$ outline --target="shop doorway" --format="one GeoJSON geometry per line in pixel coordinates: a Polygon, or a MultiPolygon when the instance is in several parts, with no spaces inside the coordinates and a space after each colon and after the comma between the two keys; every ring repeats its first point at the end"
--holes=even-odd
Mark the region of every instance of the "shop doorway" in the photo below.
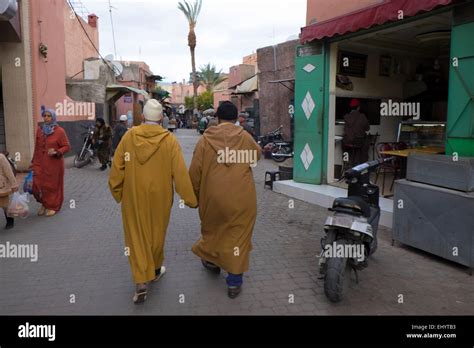
{"type": "MultiPolygon", "coordinates": [[[[405,24],[381,30],[335,43],[331,51],[332,59],[330,78],[334,81],[330,92],[329,133],[329,144],[334,144],[334,153],[328,159],[328,182],[341,186],[335,182],[340,176],[344,164],[345,154],[342,141],[345,131],[344,115],[348,113],[348,105],[354,97],[361,102],[361,110],[367,117],[370,124],[369,139],[374,140],[368,148],[368,159],[381,157],[380,144],[387,143],[394,147],[407,148],[429,147],[443,154],[446,144],[446,128],[448,112],[448,96],[450,73],[452,10],[405,24]]],[[[382,180],[385,179],[385,195],[389,195],[393,189],[393,181],[400,178],[401,168],[385,168],[387,172],[377,177],[379,186],[383,185],[382,180]]]]}

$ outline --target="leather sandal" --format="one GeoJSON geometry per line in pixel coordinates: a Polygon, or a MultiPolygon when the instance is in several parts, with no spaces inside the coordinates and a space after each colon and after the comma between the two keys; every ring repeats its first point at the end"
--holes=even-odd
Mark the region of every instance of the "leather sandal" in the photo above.
{"type": "Polygon", "coordinates": [[[38,211],[37,214],[38,216],[42,216],[45,215],[46,211],[46,208],[43,206],[41,206],[38,211]]]}
{"type": "Polygon", "coordinates": [[[141,304],[145,302],[147,298],[148,292],[148,288],[147,284],[137,284],[135,292],[133,299],[134,304],[141,304]]]}
{"type": "Polygon", "coordinates": [[[53,210],[46,210],[45,215],[47,217],[51,217],[55,215],[56,215],[57,212],[53,210]]]}

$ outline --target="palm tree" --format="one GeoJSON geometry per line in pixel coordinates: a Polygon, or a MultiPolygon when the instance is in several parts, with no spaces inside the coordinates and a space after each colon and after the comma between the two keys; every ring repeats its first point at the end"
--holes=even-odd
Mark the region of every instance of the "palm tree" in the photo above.
{"type": "Polygon", "coordinates": [[[198,85],[196,75],[195,50],[197,43],[195,29],[197,22],[198,17],[200,13],[202,5],[202,0],[195,0],[194,4],[189,4],[187,0],[183,0],[185,1],[178,3],[178,9],[183,12],[187,19],[189,24],[188,45],[190,48],[192,64],[193,80],[193,92],[194,90],[193,99],[194,109],[197,110],[197,93],[198,85]]]}
{"type": "Polygon", "coordinates": [[[216,72],[216,67],[210,63],[200,67],[200,71],[198,73],[198,77],[199,83],[205,87],[207,91],[211,92],[214,91],[215,87],[224,81],[228,79],[226,75],[222,74],[222,70],[216,72]]]}

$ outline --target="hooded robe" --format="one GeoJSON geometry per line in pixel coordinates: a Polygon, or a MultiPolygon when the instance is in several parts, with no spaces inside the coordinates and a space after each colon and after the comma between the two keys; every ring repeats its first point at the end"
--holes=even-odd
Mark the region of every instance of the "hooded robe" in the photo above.
{"type": "Polygon", "coordinates": [[[94,139],[97,145],[98,144],[97,148],[97,152],[99,161],[102,165],[107,165],[110,160],[110,155],[112,146],[112,142],[113,134],[111,127],[105,124],[103,124],[100,128],[96,126],[94,132],[94,139]],[[99,145],[99,141],[101,142],[99,145]]]}
{"type": "Polygon", "coordinates": [[[179,143],[174,136],[160,126],[144,124],[133,128],[126,133],[117,147],[113,160],[109,181],[109,186],[114,199],[121,204],[125,239],[125,246],[129,248],[129,259],[134,280],[136,284],[149,282],[155,278],[155,270],[159,270],[163,263],[165,238],[174,197],[173,183],[176,191],[188,206],[196,207],[197,203],[179,143]]]}
{"type": "Polygon", "coordinates": [[[250,252],[252,248],[252,235],[257,213],[257,206],[255,185],[250,160],[246,163],[232,163],[239,159],[233,150],[245,150],[252,154],[247,157],[241,152],[240,159],[252,159],[256,162],[260,159],[261,149],[251,136],[241,127],[230,123],[223,123],[217,126],[208,128],[196,146],[190,170],[190,175],[194,190],[199,202],[199,212],[201,220],[201,238],[192,248],[193,252],[199,257],[216,265],[233,274],[241,274],[248,271],[250,252]],[[227,159],[224,164],[222,159],[227,159]]]}

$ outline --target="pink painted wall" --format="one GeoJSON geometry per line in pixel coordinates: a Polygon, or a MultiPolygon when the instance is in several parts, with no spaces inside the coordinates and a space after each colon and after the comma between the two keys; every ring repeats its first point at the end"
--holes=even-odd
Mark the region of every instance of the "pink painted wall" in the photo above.
{"type": "Polygon", "coordinates": [[[122,115],[128,115],[129,111],[133,116],[133,105],[138,102],[137,97],[134,93],[131,93],[131,103],[127,103],[125,102],[125,98],[121,98],[120,100],[116,102],[115,106],[116,110],[116,114],[114,116],[114,121],[117,121],[120,117],[122,115]]]}
{"type": "MultiPolygon", "coordinates": [[[[98,58],[98,54],[84,32],[77,19],[71,15],[71,10],[68,6],[64,6],[64,25],[65,36],[67,39],[65,42],[66,66],[66,75],[69,79],[75,75],[74,79],[84,79],[84,74],[80,72],[84,69],[83,60],[91,57],[98,58]]],[[[100,50],[99,43],[99,35],[98,28],[90,26],[86,21],[79,17],[82,24],[97,49],[100,50]]]]}
{"type": "Polygon", "coordinates": [[[216,111],[220,103],[221,102],[230,100],[230,92],[228,89],[229,83],[228,79],[227,79],[217,86],[216,87],[214,91],[214,108],[216,111]]]}
{"type": "MultiPolygon", "coordinates": [[[[121,62],[125,67],[123,75],[123,80],[119,80],[118,83],[127,86],[148,91],[149,92],[153,90],[156,86],[151,82],[147,82],[147,76],[153,75],[149,67],[145,62],[133,61],[129,61],[127,62],[121,62]],[[134,69],[128,69],[127,66],[130,67],[135,66],[139,68],[135,71],[134,69]]],[[[115,115],[111,115],[115,122],[122,115],[127,115],[129,111],[133,113],[133,105],[140,102],[140,101],[145,102],[144,96],[140,94],[140,95],[131,92],[132,102],[127,104],[125,96],[120,98],[115,104],[115,115]]]]}
{"type": "Polygon", "coordinates": [[[366,7],[385,1],[383,0],[331,0],[329,5],[328,0],[307,0],[307,25],[313,24],[315,22],[321,22],[347,13],[366,7]]]}
{"type": "Polygon", "coordinates": [[[214,108],[216,109],[221,101],[232,101],[238,108],[239,112],[243,111],[247,108],[252,108],[254,99],[258,99],[258,93],[255,93],[249,96],[244,95],[232,96],[231,94],[232,90],[227,89],[230,87],[234,87],[253,76],[258,72],[257,59],[257,53],[256,53],[242,57],[242,64],[230,67],[229,71],[228,78],[225,82],[225,85],[219,87],[215,93],[214,91],[214,108]],[[220,90],[225,88],[227,90],[220,90]]]}
{"type": "Polygon", "coordinates": [[[257,62],[258,56],[257,58],[257,53],[253,53],[253,54],[243,57],[242,62],[243,64],[248,65],[253,65],[257,67],[257,62]]]}
{"type": "MultiPolygon", "coordinates": [[[[185,97],[192,97],[193,95],[193,88],[192,84],[174,83],[172,86],[171,104],[176,105],[180,105],[185,103],[185,97]]],[[[199,95],[206,91],[205,87],[201,86],[199,86],[197,91],[199,95]]]]}
{"type": "Polygon", "coordinates": [[[229,70],[229,74],[228,81],[230,87],[233,87],[250,78],[255,75],[256,71],[256,65],[242,64],[231,67],[229,70]]]}
{"type": "MultiPolygon", "coordinates": [[[[71,20],[69,17],[69,8],[65,0],[43,0],[39,1],[29,0],[30,10],[30,26],[32,58],[33,111],[34,119],[34,126],[41,121],[40,109],[41,105],[54,109],[57,103],[64,104],[64,101],[73,102],[66,94],[66,89],[67,67],[69,62],[66,53],[66,47],[71,45],[70,40],[74,40],[79,37],[77,33],[78,28],[74,29],[71,26],[66,36],[66,20],[71,20]],[[48,48],[48,57],[46,62],[40,54],[39,46],[42,41],[48,48]]],[[[58,117],[58,121],[75,121],[87,119],[89,115],[69,115],[58,117]]],[[[70,64],[69,69],[72,71],[77,64],[76,58],[70,64]]],[[[84,59],[88,57],[78,57],[84,59]]]]}
{"type": "Polygon", "coordinates": [[[124,79],[117,81],[121,84],[145,90],[148,90],[155,87],[151,84],[147,83],[146,77],[152,75],[152,73],[149,67],[145,62],[137,61],[121,61],[122,65],[124,66],[124,70],[122,75],[124,79]]]}
{"type": "MultiPolygon", "coordinates": [[[[125,102],[126,98],[124,97],[120,98],[115,104],[115,120],[116,120],[122,115],[128,115],[129,110],[133,115],[133,109],[134,111],[133,105],[139,102],[140,101],[144,101],[144,97],[142,95],[138,95],[134,93],[130,92],[131,98],[131,103],[127,103],[125,102]]],[[[120,81],[119,83],[123,85],[131,87],[138,88],[138,83],[135,83],[131,81],[120,81]]]]}
{"type": "Polygon", "coordinates": [[[66,87],[65,83],[66,71],[66,66],[64,42],[65,42],[64,21],[64,8],[65,4],[63,0],[57,0],[35,1],[30,0],[30,21],[31,25],[33,88],[33,112],[36,122],[41,122],[40,108],[42,104],[49,108],[54,108],[57,102],[62,102],[66,96],[66,87]],[[46,62],[41,56],[39,52],[39,47],[41,41],[48,46],[48,61],[46,62]]]}

